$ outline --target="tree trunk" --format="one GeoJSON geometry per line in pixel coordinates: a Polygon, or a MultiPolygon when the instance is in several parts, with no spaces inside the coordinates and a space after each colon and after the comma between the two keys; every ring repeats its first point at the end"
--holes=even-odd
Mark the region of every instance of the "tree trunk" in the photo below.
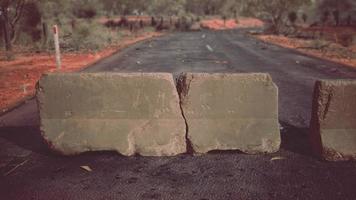
{"type": "Polygon", "coordinates": [[[1,16],[0,15],[1,21],[1,22],[3,33],[5,45],[6,54],[7,60],[11,60],[13,58],[12,49],[12,45],[9,32],[9,21],[8,16],[7,9],[3,9],[3,12],[1,16]]]}
{"type": "Polygon", "coordinates": [[[279,34],[279,17],[272,16],[272,24],[270,28],[270,31],[274,34],[279,34]]]}
{"type": "Polygon", "coordinates": [[[347,20],[347,26],[351,26],[352,22],[352,18],[351,15],[348,15],[347,20]]]}
{"type": "Polygon", "coordinates": [[[47,48],[48,40],[49,36],[48,38],[48,27],[47,22],[43,21],[42,24],[43,40],[42,39],[43,43],[43,48],[47,48]]]}

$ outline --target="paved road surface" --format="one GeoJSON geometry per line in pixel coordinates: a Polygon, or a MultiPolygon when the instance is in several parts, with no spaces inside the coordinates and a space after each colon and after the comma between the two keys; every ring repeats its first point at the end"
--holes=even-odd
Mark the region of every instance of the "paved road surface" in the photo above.
{"type": "Polygon", "coordinates": [[[203,32],[177,33],[137,44],[85,70],[87,72],[170,72],[176,75],[184,71],[205,72],[267,72],[271,74],[280,91],[280,121],[282,128],[282,148],[280,152],[270,155],[247,155],[236,152],[215,152],[202,156],[183,155],[170,158],[148,158],[138,157],[126,158],[111,152],[97,153],[89,153],[73,157],[56,156],[49,152],[39,136],[38,119],[35,101],[30,101],[18,108],[0,117],[0,195],[1,199],[199,199],[329,199],[356,199],[356,162],[332,163],[322,162],[310,156],[309,147],[306,139],[307,129],[310,118],[312,93],[315,80],[319,78],[356,78],[356,71],[337,64],[306,56],[293,51],[260,42],[244,35],[243,31],[226,31],[224,32],[203,32]],[[79,168],[83,165],[88,165],[94,170],[89,173],[79,168]],[[3,175],[19,164],[23,164],[7,176],[3,175]],[[284,159],[271,161],[272,157],[281,157],[284,159]]]}

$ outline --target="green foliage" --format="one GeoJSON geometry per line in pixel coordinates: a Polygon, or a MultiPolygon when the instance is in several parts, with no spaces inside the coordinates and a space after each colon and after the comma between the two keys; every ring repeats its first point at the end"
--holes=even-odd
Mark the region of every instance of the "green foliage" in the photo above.
{"type": "Polygon", "coordinates": [[[96,0],[81,0],[79,1],[74,1],[72,4],[72,11],[75,16],[79,18],[83,18],[88,19],[94,18],[101,9],[102,5],[100,1],[96,0]]]}
{"type": "Polygon", "coordinates": [[[72,2],[73,4],[74,0],[59,0],[61,1],[55,0],[39,0],[38,3],[41,12],[42,18],[43,20],[48,21],[55,21],[60,23],[61,22],[68,19],[69,18],[73,18],[73,7],[72,2]]]}
{"type": "MultiPolygon", "coordinates": [[[[111,16],[142,15],[155,16],[154,27],[158,26],[163,29],[167,26],[167,23],[160,23],[161,17],[176,19],[169,22],[169,26],[174,26],[179,30],[189,30],[192,25],[196,20],[207,15],[223,16],[223,19],[232,18],[238,19],[239,16],[248,16],[257,17],[271,23],[269,29],[273,33],[283,33],[287,26],[289,21],[294,25],[299,15],[304,22],[318,18],[318,21],[333,17],[336,23],[342,24],[351,10],[355,10],[356,4],[354,0],[320,0],[316,1],[312,0],[0,0],[0,6],[6,3],[11,3],[10,14],[14,15],[15,2],[25,1],[28,9],[24,9],[22,13],[22,17],[15,29],[11,34],[18,43],[38,43],[46,46],[51,38],[50,31],[46,31],[46,27],[50,30],[50,27],[55,24],[59,25],[65,38],[66,46],[73,50],[82,48],[89,49],[96,49],[101,48],[101,41],[104,45],[115,38],[112,31],[117,29],[118,26],[128,28],[134,26],[129,23],[119,26],[118,20],[113,20],[105,24],[113,29],[107,29],[94,22],[103,16],[111,17],[111,16]],[[313,16],[317,9],[319,14],[313,16]],[[93,40],[93,42],[87,42],[87,40],[93,40]],[[327,12],[327,16],[322,14],[327,12]]],[[[0,30],[0,36],[4,33],[0,30]]]]}
{"type": "Polygon", "coordinates": [[[271,30],[276,33],[279,33],[281,28],[285,25],[285,20],[284,20],[288,12],[299,9],[301,6],[306,5],[311,3],[311,0],[271,0],[267,1],[263,0],[249,0],[248,3],[247,9],[250,13],[254,13],[254,16],[259,17],[265,18],[265,19],[270,21],[271,25],[270,30],[271,30]]]}
{"type": "Polygon", "coordinates": [[[121,36],[118,32],[110,30],[111,29],[106,28],[102,25],[93,22],[87,21],[83,21],[74,29],[73,29],[71,33],[66,34],[66,32],[62,33],[67,37],[63,37],[61,43],[63,44],[62,47],[67,51],[76,51],[83,50],[92,51],[99,50],[111,44],[118,42],[121,36]]]}

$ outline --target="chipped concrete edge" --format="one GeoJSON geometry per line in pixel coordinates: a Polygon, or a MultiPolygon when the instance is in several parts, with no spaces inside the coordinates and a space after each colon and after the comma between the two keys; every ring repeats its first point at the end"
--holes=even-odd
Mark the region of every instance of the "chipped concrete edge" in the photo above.
{"type": "MultiPolygon", "coordinates": [[[[279,90],[278,86],[274,83],[272,78],[269,73],[200,73],[188,72],[180,73],[176,79],[176,86],[180,101],[180,106],[183,117],[186,123],[186,132],[187,152],[196,155],[200,155],[211,152],[210,151],[204,152],[196,152],[194,149],[194,145],[191,141],[189,135],[189,124],[187,119],[185,115],[183,107],[187,100],[188,93],[189,95],[190,87],[191,83],[193,82],[195,78],[208,77],[214,79],[220,79],[226,77],[233,77],[233,78],[237,77],[245,79],[258,81],[262,81],[273,86],[277,96],[276,103],[276,107],[278,110],[279,100],[278,98],[279,94],[279,90]]],[[[281,142],[281,137],[279,131],[279,140],[274,144],[269,145],[270,148],[263,153],[267,153],[266,154],[278,152],[280,150],[281,142]]],[[[261,154],[260,150],[243,151],[239,149],[221,149],[221,151],[228,150],[240,151],[240,152],[248,154],[261,154]]],[[[278,113],[277,111],[277,118],[278,120],[278,113]]],[[[277,127],[279,124],[277,120],[277,127]]]]}
{"type": "MultiPolygon", "coordinates": [[[[43,89],[41,86],[45,79],[49,77],[73,76],[88,77],[138,77],[158,78],[169,82],[172,87],[172,94],[177,102],[178,108],[180,107],[179,100],[179,96],[176,90],[175,83],[172,73],[104,73],[66,73],[55,72],[51,73],[44,73],[39,80],[36,85],[36,92],[34,97],[37,103],[38,110],[40,119],[39,118],[40,126],[40,133],[43,139],[44,143],[46,143],[50,150],[56,154],[61,155],[72,156],[81,154],[85,152],[92,151],[113,151],[120,152],[114,148],[109,149],[109,148],[104,149],[98,148],[93,148],[87,147],[82,151],[77,151],[65,152],[48,137],[46,136],[43,124],[43,120],[41,120],[42,116],[41,112],[43,109],[43,104],[41,100],[43,97],[43,89]]],[[[132,152],[121,152],[122,155],[127,156],[133,156],[139,154],[132,152]]],[[[169,151],[166,156],[170,156],[177,155],[169,151]]],[[[156,156],[161,156],[163,155],[160,151],[156,156]]],[[[173,143],[178,138],[172,138],[173,143]]],[[[180,151],[180,154],[185,153],[185,149],[184,151],[180,151]]],[[[169,147],[162,147],[165,149],[169,149],[169,147]]],[[[184,119],[182,116],[182,122],[184,119]]]]}
{"type": "Polygon", "coordinates": [[[321,160],[330,161],[341,161],[356,160],[356,156],[349,155],[345,155],[331,148],[324,147],[322,143],[321,128],[321,124],[323,120],[325,120],[333,95],[335,86],[345,86],[351,84],[356,84],[356,80],[352,79],[320,79],[315,82],[312,103],[312,110],[310,122],[309,133],[309,142],[313,155],[317,158],[321,160]]]}
{"type": "MultiPolygon", "coordinates": [[[[71,73],[73,74],[63,73],[49,73],[43,74],[36,86],[36,98],[38,109],[41,112],[42,106],[39,100],[42,94],[42,90],[40,86],[41,81],[48,76],[78,76],[78,74],[82,76],[106,76],[113,77],[117,76],[122,77],[135,77],[148,76],[161,78],[173,83],[176,87],[176,93],[173,94],[177,96],[179,101],[179,105],[181,113],[185,123],[186,129],[185,138],[186,136],[186,152],[198,155],[201,153],[194,152],[191,141],[189,139],[189,125],[184,113],[182,106],[189,92],[190,83],[193,81],[194,77],[206,77],[206,76],[219,78],[227,76],[234,77],[238,77],[250,79],[252,76],[255,81],[264,81],[272,84],[278,96],[278,89],[277,85],[273,82],[272,77],[267,73],[203,73],[197,73],[188,72],[184,73],[181,73],[177,78],[175,82],[171,73],[71,73]]],[[[41,134],[45,141],[52,150],[57,153],[62,154],[60,150],[56,148],[56,145],[52,144],[50,140],[46,137],[42,128],[42,120],[40,120],[41,126],[41,134]]],[[[272,153],[277,152],[280,148],[276,148],[266,153],[272,153]]],[[[77,155],[83,152],[74,152],[70,155],[77,155]]],[[[244,152],[247,153],[254,154],[257,152],[244,152]]],[[[278,108],[278,98],[276,104],[278,108]]],[[[281,142],[280,141],[278,145],[279,147],[281,142]]],[[[87,149],[88,152],[92,149],[87,149]]]]}

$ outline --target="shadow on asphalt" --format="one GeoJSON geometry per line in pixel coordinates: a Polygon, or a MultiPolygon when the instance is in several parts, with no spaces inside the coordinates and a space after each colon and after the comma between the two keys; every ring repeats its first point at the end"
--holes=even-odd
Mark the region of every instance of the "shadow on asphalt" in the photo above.
{"type": "Polygon", "coordinates": [[[44,155],[48,155],[52,153],[48,148],[45,142],[40,133],[40,128],[35,126],[26,126],[22,127],[0,127],[0,137],[12,143],[21,148],[34,152],[44,155]]]}
{"type": "MultiPolygon", "coordinates": [[[[36,126],[23,126],[19,127],[0,127],[0,137],[12,143],[21,148],[44,155],[50,156],[51,155],[55,155],[55,153],[49,149],[46,143],[42,137],[40,133],[40,128],[36,126]]],[[[308,133],[309,129],[296,127],[283,122],[280,122],[283,128],[281,131],[281,138],[282,142],[281,145],[281,149],[282,149],[295,153],[307,156],[312,156],[310,144],[309,146],[308,133]]],[[[241,151],[235,150],[214,150],[209,152],[209,154],[229,154],[242,153],[241,151]]],[[[192,154],[192,152],[188,152],[188,154],[192,154]]]]}
{"type": "Polygon", "coordinates": [[[208,153],[213,155],[215,154],[219,155],[217,154],[245,154],[244,152],[237,150],[211,150],[213,151],[209,151],[208,153]]]}
{"type": "Polygon", "coordinates": [[[281,132],[281,148],[295,153],[300,154],[307,156],[311,156],[312,154],[311,148],[308,137],[309,128],[305,127],[302,128],[294,126],[284,122],[280,122],[280,123],[283,128],[280,132],[281,132]]]}

